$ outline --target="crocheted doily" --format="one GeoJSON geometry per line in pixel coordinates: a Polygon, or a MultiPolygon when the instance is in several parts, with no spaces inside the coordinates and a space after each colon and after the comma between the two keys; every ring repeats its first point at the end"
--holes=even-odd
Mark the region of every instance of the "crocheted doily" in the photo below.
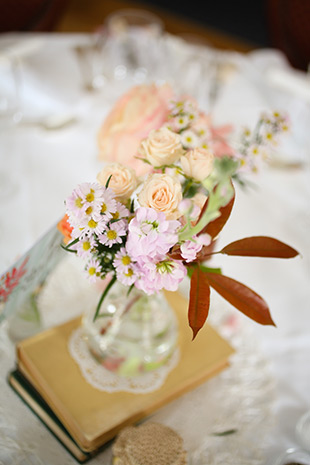
{"type": "Polygon", "coordinates": [[[77,328],[71,335],[68,346],[70,353],[79,366],[80,370],[87,382],[97,389],[108,392],[126,391],[133,393],[147,393],[159,389],[172,369],[177,365],[180,356],[177,348],[166,363],[158,369],[136,376],[120,376],[113,372],[108,370],[95,360],[89,351],[87,344],[83,336],[82,328],[77,328]]]}

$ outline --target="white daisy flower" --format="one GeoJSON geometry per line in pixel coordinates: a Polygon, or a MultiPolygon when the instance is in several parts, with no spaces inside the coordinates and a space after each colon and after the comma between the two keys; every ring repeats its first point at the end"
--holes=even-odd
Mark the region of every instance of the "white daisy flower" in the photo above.
{"type": "Polygon", "coordinates": [[[178,131],[185,128],[189,125],[189,117],[186,115],[180,115],[176,117],[175,116],[174,121],[173,119],[175,129],[178,131]]]}
{"type": "Polygon", "coordinates": [[[197,136],[194,131],[190,130],[185,130],[185,131],[181,133],[181,142],[184,147],[185,148],[189,149],[197,147],[199,142],[199,138],[197,136]]]}
{"type": "Polygon", "coordinates": [[[183,112],[184,108],[184,101],[171,101],[169,107],[171,115],[175,116],[183,112]]]}
{"type": "Polygon", "coordinates": [[[195,131],[198,137],[201,139],[205,140],[210,138],[211,136],[210,130],[205,126],[197,126],[199,127],[195,127],[195,131]]]}

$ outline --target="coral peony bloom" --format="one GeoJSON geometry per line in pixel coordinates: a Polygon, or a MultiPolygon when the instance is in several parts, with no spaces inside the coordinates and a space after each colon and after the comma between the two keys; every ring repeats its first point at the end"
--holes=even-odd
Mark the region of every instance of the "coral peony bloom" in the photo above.
{"type": "Polygon", "coordinates": [[[119,99],[105,120],[98,134],[99,159],[105,161],[122,163],[135,169],[138,176],[145,174],[150,170],[150,166],[135,158],[138,154],[138,148],[142,140],[146,138],[151,130],[160,128],[166,122],[169,112],[169,102],[173,95],[172,88],[168,85],[157,86],[154,84],[149,85],[142,85],[136,86],[119,99]]]}

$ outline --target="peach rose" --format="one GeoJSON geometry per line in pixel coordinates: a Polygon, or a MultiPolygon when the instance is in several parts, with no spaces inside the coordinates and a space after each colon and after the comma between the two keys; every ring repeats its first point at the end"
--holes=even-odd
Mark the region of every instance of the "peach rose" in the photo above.
{"type": "Polygon", "coordinates": [[[100,184],[105,186],[106,183],[111,174],[112,176],[109,183],[109,187],[114,191],[116,199],[121,201],[125,201],[129,198],[136,188],[138,184],[138,181],[135,173],[133,169],[129,167],[124,166],[119,163],[113,163],[105,166],[97,175],[97,179],[100,184]]]}
{"type": "Polygon", "coordinates": [[[180,213],[178,210],[178,206],[182,198],[182,189],[181,184],[178,179],[165,174],[155,173],[156,174],[149,175],[144,184],[142,189],[138,195],[138,199],[141,206],[151,208],[157,211],[165,213],[167,219],[175,219],[179,217],[180,213]]]}
{"type": "Polygon", "coordinates": [[[152,85],[142,85],[136,86],[119,99],[111,111],[108,115],[98,133],[99,159],[111,162],[117,162],[130,166],[135,169],[138,176],[146,173],[150,171],[150,166],[135,158],[138,154],[138,148],[142,140],[146,138],[151,130],[160,128],[166,122],[169,111],[168,105],[173,96],[172,88],[167,84],[160,86],[152,85]]]}
{"type": "Polygon", "coordinates": [[[141,142],[139,153],[151,163],[154,167],[171,164],[180,158],[184,151],[182,145],[180,136],[166,127],[163,127],[157,130],[152,130],[147,138],[141,142]]]}
{"type": "Polygon", "coordinates": [[[188,151],[185,155],[181,157],[181,165],[185,174],[190,177],[197,181],[201,181],[205,179],[211,172],[213,168],[213,161],[214,157],[213,153],[205,149],[201,148],[195,148],[195,149],[188,151]]]}

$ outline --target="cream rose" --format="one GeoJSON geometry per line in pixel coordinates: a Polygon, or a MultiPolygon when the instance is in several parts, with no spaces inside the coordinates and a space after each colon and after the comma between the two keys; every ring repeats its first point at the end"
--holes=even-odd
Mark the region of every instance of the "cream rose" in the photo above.
{"type": "Polygon", "coordinates": [[[156,174],[149,175],[144,184],[142,189],[138,195],[138,199],[141,206],[151,208],[157,211],[165,213],[167,219],[175,219],[179,217],[180,213],[178,210],[178,206],[182,198],[182,189],[181,184],[178,179],[165,174],[154,173],[156,174]]]}
{"type": "Polygon", "coordinates": [[[142,141],[138,152],[149,161],[154,167],[171,164],[178,160],[184,152],[181,141],[180,135],[172,131],[166,127],[163,127],[159,129],[150,131],[148,137],[142,141]]]}
{"type": "Polygon", "coordinates": [[[213,167],[213,161],[214,157],[213,153],[208,150],[201,148],[195,148],[195,149],[188,151],[180,160],[182,168],[184,172],[187,176],[191,177],[195,180],[200,182],[204,180],[212,171],[213,167]]]}
{"type": "Polygon", "coordinates": [[[138,184],[138,181],[135,173],[133,169],[125,166],[119,163],[114,163],[106,165],[98,174],[97,177],[98,182],[102,185],[105,185],[109,177],[112,175],[109,183],[109,187],[113,190],[117,199],[121,201],[125,201],[129,198],[136,188],[138,184]]]}

